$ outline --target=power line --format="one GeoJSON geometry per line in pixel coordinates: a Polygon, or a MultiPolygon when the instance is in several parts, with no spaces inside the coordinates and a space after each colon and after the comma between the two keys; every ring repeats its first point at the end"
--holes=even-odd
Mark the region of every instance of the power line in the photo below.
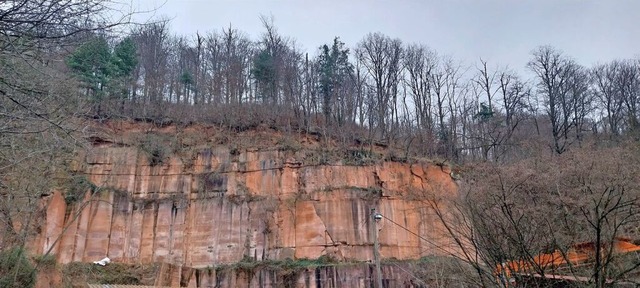
{"type": "Polygon", "coordinates": [[[439,249],[448,254],[452,254],[451,253],[440,245],[437,244],[431,240],[427,239],[405,227],[396,222],[389,218],[381,214],[379,215],[383,217],[383,218],[387,220],[406,231],[413,235],[417,236],[420,239],[426,242],[436,248],[439,249]]]}
{"type": "MultiPolygon", "coordinates": [[[[400,224],[385,216],[379,213],[376,213],[375,216],[382,217],[382,218],[387,220],[393,224],[399,227],[413,235],[417,236],[418,238],[447,253],[449,253],[449,251],[448,251],[436,244],[432,241],[423,237],[417,233],[414,232],[400,224]]],[[[394,265],[415,279],[428,286],[428,284],[420,278],[396,264],[397,263],[389,262],[394,265]]],[[[419,253],[422,254],[422,251],[419,253]]]]}

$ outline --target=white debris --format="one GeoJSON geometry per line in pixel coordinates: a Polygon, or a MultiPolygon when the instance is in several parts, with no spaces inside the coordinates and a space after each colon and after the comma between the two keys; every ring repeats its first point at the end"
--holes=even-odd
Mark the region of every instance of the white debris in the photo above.
{"type": "Polygon", "coordinates": [[[98,265],[105,266],[107,264],[111,262],[110,258],[107,257],[103,258],[104,259],[98,261],[94,261],[93,263],[98,265]]]}

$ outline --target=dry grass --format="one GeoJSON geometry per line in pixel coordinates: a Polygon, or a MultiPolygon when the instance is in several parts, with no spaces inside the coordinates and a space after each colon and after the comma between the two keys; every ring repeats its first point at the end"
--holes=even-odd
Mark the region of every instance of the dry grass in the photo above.
{"type": "Polygon", "coordinates": [[[63,287],[86,287],[86,284],[112,284],[135,285],[154,285],[155,278],[159,269],[159,265],[130,265],[118,263],[111,263],[105,266],[101,266],[90,263],[73,262],[65,265],[62,270],[63,287]]]}

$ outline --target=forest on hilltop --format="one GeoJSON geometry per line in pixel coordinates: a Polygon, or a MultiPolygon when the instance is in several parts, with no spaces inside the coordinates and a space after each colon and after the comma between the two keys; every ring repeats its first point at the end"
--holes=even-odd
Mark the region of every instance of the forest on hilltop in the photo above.
{"type": "Polygon", "coordinates": [[[377,32],[368,34],[351,48],[337,37],[314,51],[301,51],[295,44],[295,39],[279,34],[273,20],[262,17],[264,32],[258,39],[250,39],[246,34],[231,27],[191,36],[172,35],[169,20],[134,27],[129,34],[119,35],[97,32],[84,35],[81,42],[65,50],[68,55],[60,55],[67,65],[60,68],[77,82],[88,105],[82,115],[97,119],[130,118],[152,121],[199,122],[218,124],[243,131],[264,123],[275,129],[296,132],[322,130],[346,141],[360,140],[404,147],[411,156],[443,157],[458,163],[469,161],[507,161],[520,158],[526,150],[548,151],[560,154],[576,146],[627,139],[637,131],[638,119],[639,59],[621,59],[586,67],[556,48],[549,46],[532,47],[531,57],[526,67],[535,77],[527,80],[503,63],[488,63],[481,59],[476,63],[461,63],[420,43],[408,43],[377,32]]]}
{"type": "MultiPolygon", "coordinates": [[[[263,33],[255,40],[232,26],[190,36],[172,35],[170,21],[161,20],[146,24],[127,23],[126,13],[114,19],[108,0],[10,0],[0,5],[0,198],[1,229],[0,252],[22,247],[35,230],[40,198],[72,177],[66,166],[79,150],[91,147],[85,137],[87,122],[117,119],[152,122],[160,125],[202,123],[223,127],[232,131],[246,131],[262,125],[293,135],[311,132],[345,145],[394,147],[403,151],[402,162],[424,157],[461,166],[460,197],[451,204],[460,217],[442,217],[459,246],[473,247],[460,257],[477,272],[468,280],[485,287],[496,281],[493,273],[496,266],[511,259],[521,259],[532,265],[528,273],[549,274],[549,267],[535,263],[534,256],[543,251],[568,251],[575,242],[592,242],[608,248],[587,268],[569,267],[565,273],[587,277],[591,286],[603,287],[606,281],[627,281],[638,276],[639,259],[613,253],[613,245],[603,245],[621,237],[640,239],[639,135],[640,129],[640,59],[620,59],[587,67],[552,46],[533,47],[527,67],[534,77],[527,79],[503,63],[460,63],[442,51],[431,50],[427,43],[405,43],[401,39],[375,32],[363,36],[361,42],[346,44],[336,37],[314,51],[303,51],[295,45],[295,38],[280,34],[273,19],[262,17],[263,33]]],[[[425,204],[438,209],[438,200],[425,195],[425,204]]],[[[0,270],[16,268],[0,264],[0,270]]]]}

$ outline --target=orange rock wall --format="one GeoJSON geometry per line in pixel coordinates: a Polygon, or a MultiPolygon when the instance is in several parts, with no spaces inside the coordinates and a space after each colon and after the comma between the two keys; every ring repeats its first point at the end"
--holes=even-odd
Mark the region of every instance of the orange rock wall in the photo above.
{"type": "MultiPolygon", "coordinates": [[[[298,287],[311,288],[334,287],[340,288],[371,287],[376,287],[375,267],[371,264],[361,263],[357,264],[336,266],[309,267],[300,271],[285,276],[277,271],[268,269],[260,269],[248,273],[244,271],[217,271],[213,269],[201,269],[192,273],[188,282],[184,287],[215,287],[226,288],[245,287],[250,288],[273,287],[298,287]]],[[[425,272],[421,269],[432,269],[432,267],[425,268],[405,263],[394,263],[381,266],[383,287],[430,287],[428,281],[416,277],[415,272],[425,272]]],[[[178,283],[173,283],[172,287],[178,287],[178,283]]]]}
{"type": "Polygon", "coordinates": [[[337,259],[372,260],[371,225],[377,226],[382,258],[414,259],[427,255],[441,255],[453,249],[436,217],[425,203],[425,194],[441,197],[455,197],[456,187],[447,170],[433,164],[409,164],[389,162],[371,166],[313,165],[304,161],[298,153],[278,151],[246,151],[234,154],[226,148],[205,149],[189,157],[171,156],[160,165],[150,166],[145,154],[134,148],[122,147],[94,148],[86,157],[79,171],[86,173],[88,179],[104,191],[92,195],[87,192],[84,201],[67,206],[62,195],[55,192],[48,200],[44,228],[36,244],[43,252],[51,249],[61,263],[76,261],[93,261],[108,257],[115,261],[129,263],[163,262],[186,267],[201,268],[237,262],[246,257],[255,259],[316,258],[327,254],[337,259]],[[421,235],[422,239],[385,219],[373,225],[370,215],[372,207],[406,229],[421,235]]]}

